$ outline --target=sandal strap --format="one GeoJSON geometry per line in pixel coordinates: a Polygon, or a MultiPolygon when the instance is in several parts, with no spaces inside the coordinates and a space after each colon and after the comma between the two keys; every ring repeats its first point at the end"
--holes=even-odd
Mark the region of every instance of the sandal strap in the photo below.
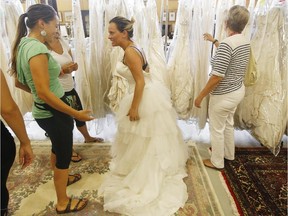
{"type": "Polygon", "coordinates": [[[63,211],[67,212],[65,211],[70,211],[72,199],[72,197],[70,197],[67,205],[65,210],[63,211]]]}
{"type": "MultiPolygon", "coordinates": [[[[83,199],[79,199],[76,205],[75,206],[72,210],[73,211],[77,211],[78,209],[79,204],[83,201],[83,199]]],[[[85,204],[85,203],[84,202],[84,204],[85,204]]]]}
{"type": "Polygon", "coordinates": [[[78,181],[82,178],[81,174],[76,174],[70,175],[69,173],[67,185],[68,186],[78,181]],[[69,176],[72,177],[74,177],[73,180],[69,180],[69,176]]]}
{"type": "Polygon", "coordinates": [[[73,152],[72,155],[72,157],[79,157],[79,154],[75,152],[73,152]]]}

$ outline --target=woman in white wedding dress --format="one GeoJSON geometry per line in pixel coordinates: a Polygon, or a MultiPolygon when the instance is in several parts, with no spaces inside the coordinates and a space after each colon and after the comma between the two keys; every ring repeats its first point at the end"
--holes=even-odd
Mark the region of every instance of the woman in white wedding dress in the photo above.
{"type": "Polygon", "coordinates": [[[118,129],[114,143],[111,148],[112,158],[110,166],[110,172],[99,189],[99,194],[104,197],[104,209],[108,211],[127,215],[164,216],[171,215],[184,205],[188,197],[187,192],[187,188],[182,179],[187,176],[185,168],[188,153],[181,134],[176,122],[176,113],[171,104],[169,90],[161,83],[152,79],[149,73],[149,67],[143,51],[132,41],[133,33],[133,22],[123,17],[115,17],[110,21],[109,28],[109,38],[112,42],[112,46],[120,46],[124,51],[124,56],[122,62],[118,62],[116,66],[117,72],[127,79],[129,84],[129,91],[123,98],[119,105],[119,108],[116,114],[118,129]]]}

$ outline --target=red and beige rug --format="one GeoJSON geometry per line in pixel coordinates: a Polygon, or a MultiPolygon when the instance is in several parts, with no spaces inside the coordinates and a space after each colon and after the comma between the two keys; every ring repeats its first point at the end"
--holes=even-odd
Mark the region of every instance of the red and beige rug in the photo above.
{"type": "Polygon", "coordinates": [[[236,148],[236,156],[234,161],[229,161],[225,162],[225,169],[222,173],[222,175],[229,191],[236,205],[239,215],[257,215],[286,216],[288,207],[287,204],[287,148],[283,148],[276,157],[266,148],[236,148]]]}
{"type": "MultiPolygon", "coordinates": [[[[56,195],[55,194],[52,176],[50,169],[49,162],[50,146],[49,142],[33,142],[33,149],[36,156],[35,161],[31,165],[22,171],[16,163],[12,167],[8,181],[8,185],[10,193],[9,211],[9,215],[22,216],[48,216],[56,215],[55,208],[56,195]]],[[[75,150],[84,158],[80,163],[71,163],[71,173],[82,173],[82,179],[78,182],[68,187],[68,194],[70,195],[87,197],[90,200],[87,207],[81,211],[81,215],[98,215],[100,216],[119,215],[103,211],[103,200],[97,194],[97,189],[100,185],[108,170],[110,158],[109,153],[110,145],[80,144],[75,146],[75,150]]],[[[197,149],[194,145],[189,147],[190,158],[187,164],[188,176],[185,180],[188,188],[189,197],[186,205],[175,214],[175,216],[211,215],[224,215],[217,199],[197,149]]],[[[68,215],[77,215],[77,213],[68,215]]]]}

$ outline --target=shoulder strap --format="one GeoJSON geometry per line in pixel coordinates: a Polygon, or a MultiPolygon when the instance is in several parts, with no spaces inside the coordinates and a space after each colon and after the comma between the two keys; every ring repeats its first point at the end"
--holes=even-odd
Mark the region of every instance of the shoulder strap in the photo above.
{"type": "Polygon", "coordinates": [[[145,55],[140,49],[135,46],[129,46],[133,48],[138,52],[139,52],[143,60],[143,66],[142,67],[144,71],[148,65],[148,63],[145,55]]]}

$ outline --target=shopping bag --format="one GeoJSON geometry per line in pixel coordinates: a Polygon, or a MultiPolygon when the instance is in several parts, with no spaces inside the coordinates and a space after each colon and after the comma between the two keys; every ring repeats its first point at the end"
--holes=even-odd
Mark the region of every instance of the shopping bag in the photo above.
{"type": "Polygon", "coordinates": [[[253,54],[253,52],[251,48],[250,47],[250,52],[249,59],[245,74],[244,79],[244,85],[246,86],[250,86],[254,85],[257,81],[259,76],[259,73],[257,67],[257,63],[253,54]]]}

